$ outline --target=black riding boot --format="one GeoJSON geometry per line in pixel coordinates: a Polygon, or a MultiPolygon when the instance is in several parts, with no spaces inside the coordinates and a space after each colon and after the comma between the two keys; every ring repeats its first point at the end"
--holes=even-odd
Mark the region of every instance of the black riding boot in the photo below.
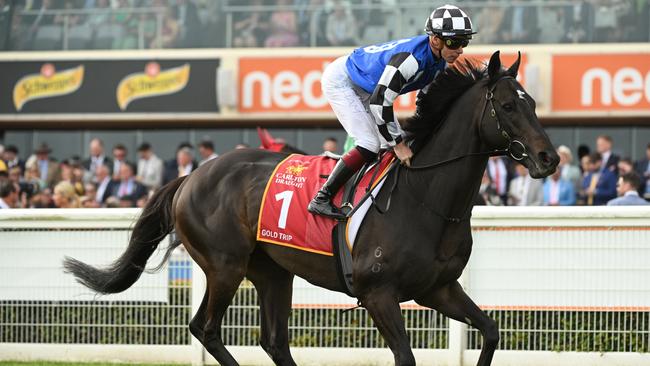
{"type": "Polygon", "coordinates": [[[337,219],[341,219],[345,218],[345,214],[342,213],[340,209],[334,207],[331,200],[339,190],[359,169],[351,169],[346,165],[343,159],[340,159],[337,163],[323,186],[309,204],[308,209],[309,212],[337,219]]]}

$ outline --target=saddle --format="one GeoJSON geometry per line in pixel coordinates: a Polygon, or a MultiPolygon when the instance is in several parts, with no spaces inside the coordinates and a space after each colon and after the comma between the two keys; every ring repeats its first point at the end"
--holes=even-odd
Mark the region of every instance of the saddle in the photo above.
{"type": "Polygon", "coordinates": [[[382,154],[379,159],[360,170],[333,199],[333,203],[342,208],[348,217],[345,221],[339,221],[326,217],[309,213],[306,208],[309,202],[328,177],[336,161],[336,157],[292,154],[277,165],[267,183],[260,210],[257,240],[267,243],[285,246],[322,255],[334,256],[340,281],[349,296],[354,296],[354,289],[352,285],[352,248],[357,232],[372,201],[381,188],[385,177],[396,160],[392,152],[382,154]]]}

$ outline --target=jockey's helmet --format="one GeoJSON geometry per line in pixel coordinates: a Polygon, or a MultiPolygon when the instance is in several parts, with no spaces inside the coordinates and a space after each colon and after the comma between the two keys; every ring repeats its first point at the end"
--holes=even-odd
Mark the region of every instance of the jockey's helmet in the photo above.
{"type": "Polygon", "coordinates": [[[446,4],[435,9],[427,19],[426,21],[424,30],[429,35],[436,35],[442,38],[458,38],[471,39],[473,34],[478,33],[474,31],[473,32],[472,23],[468,15],[461,9],[453,5],[446,4]]]}

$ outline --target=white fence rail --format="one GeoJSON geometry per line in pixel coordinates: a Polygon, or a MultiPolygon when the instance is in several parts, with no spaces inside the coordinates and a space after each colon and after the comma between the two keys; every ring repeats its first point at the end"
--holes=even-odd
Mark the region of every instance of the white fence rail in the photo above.
{"type": "MultiPolygon", "coordinates": [[[[492,365],[650,365],[650,216],[650,208],[638,207],[510,208],[475,207],[472,223],[475,244],[471,260],[461,280],[468,292],[499,324],[502,340],[492,365]]],[[[129,229],[139,211],[131,209],[77,210],[0,210],[0,325],[0,360],[47,360],[214,363],[188,331],[187,324],[203,295],[204,276],[183,250],[177,251],[158,274],[144,274],[138,284],[119,297],[95,297],[60,273],[63,255],[76,256],[95,264],[107,264],[119,255],[128,241],[129,229]]],[[[392,357],[364,309],[340,313],[355,300],[311,286],[298,278],[294,283],[294,308],[290,321],[291,350],[299,364],[366,365],[392,364],[392,357]]],[[[418,365],[475,365],[480,351],[480,336],[475,330],[407,302],[402,309],[418,365]]],[[[244,365],[272,364],[257,344],[259,333],[259,310],[254,289],[244,281],[225,317],[223,336],[236,358],[244,365]]]]}

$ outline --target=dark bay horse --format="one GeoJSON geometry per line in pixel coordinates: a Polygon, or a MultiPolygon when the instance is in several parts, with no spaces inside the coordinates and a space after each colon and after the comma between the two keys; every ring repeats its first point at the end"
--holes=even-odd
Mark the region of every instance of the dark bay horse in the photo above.
{"type": "MultiPolygon", "coordinates": [[[[508,149],[511,156],[527,167],[534,178],[544,177],[554,172],[559,159],[535,115],[535,103],[516,80],[519,59],[507,70],[502,69],[497,51],[485,69],[468,64],[464,67],[450,68],[439,76],[406,125],[416,141],[412,168],[390,173],[387,180],[396,179],[395,189],[383,189],[376,201],[385,202],[391,194],[392,204],[386,214],[371,209],[360,229],[353,251],[354,285],[360,302],[367,310],[392,351],[397,365],[415,365],[399,306],[400,302],[411,300],[478,328],[484,338],[478,365],[490,365],[499,337],[497,326],[466,294],[457,281],[468,261],[472,246],[470,213],[490,151],[508,149]]],[[[206,274],[207,289],[199,309],[189,326],[191,332],[222,365],[238,365],[226,348],[220,336],[222,318],[244,276],[251,280],[259,295],[261,310],[261,345],[277,365],[295,365],[289,350],[288,319],[291,308],[292,280],[297,275],[318,286],[337,291],[344,291],[336,276],[334,258],[256,241],[257,220],[264,188],[274,168],[287,154],[248,149],[230,152],[204,165],[187,177],[177,179],[158,191],[147,205],[134,226],[129,244],[123,255],[107,268],[99,269],[67,257],[64,269],[74,274],[79,282],[99,293],[114,293],[126,290],[138,279],[159,242],[174,229],[188,252],[206,274]]]]}

